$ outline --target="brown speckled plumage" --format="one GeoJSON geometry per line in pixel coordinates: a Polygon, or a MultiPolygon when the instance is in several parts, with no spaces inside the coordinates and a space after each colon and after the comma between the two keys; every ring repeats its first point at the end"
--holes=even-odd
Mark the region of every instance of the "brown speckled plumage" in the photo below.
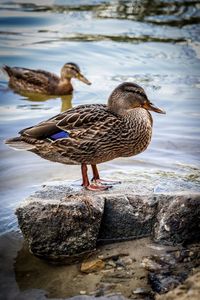
{"type": "Polygon", "coordinates": [[[10,67],[6,65],[3,66],[3,70],[8,74],[9,78],[9,86],[17,92],[38,93],[42,94],[55,95],[65,95],[71,93],[73,89],[71,82],[71,78],[76,78],[82,81],[87,84],[91,83],[81,74],[80,69],[77,64],[71,63],[67,63],[62,67],[60,77],[52,73],[42,70],[34,70],[25,68],[15,67],[10,67]]]}
{"type": "Polygon", "coordinates": [[[162,114],[163,111],[155,107],[148,99],[143,89],[137,85],[132,83],[123,83],[115,89],[109,98],[108,105],[99,104],[83,105],[70,109],[54,117],[35,126],[25,129],[20,132],[21,136],[7,141],[7,143],[14,147],[21,142],[27,146],[27,150],[31,151],[46,159],[66,164],[89,164],[94,165],[120,157],[132,156],[140,153],[146,149],[150,142],[152,133],[152,117],[148,110],[153,110],[162,114]],[[61,138],[54,141],[50,137],[60,131],[66,131],[69,136],[65,138],[61,138]]]}

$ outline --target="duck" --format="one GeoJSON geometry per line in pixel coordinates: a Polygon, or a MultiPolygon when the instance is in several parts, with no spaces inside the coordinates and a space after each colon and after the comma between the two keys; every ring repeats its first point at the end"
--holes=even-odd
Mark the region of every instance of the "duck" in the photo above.
{"type": "Polygon", "coordinates": [[[120,157],[128,157],[136,155],[144,151],[148,146],[151,140],[153,121],[150,111],[158,113],[165,114],[165,111],[155,106],[148,98],[143,88],[136,84],[131,82],[124,82],[117,86],[109,96],[107,104],[90,104],[80,105],[70,109],[36,125],[24,129],[19,132],[19,136],[9,139],[6,142],[9,146],[18,149],[30,151],[45,159],[55,162],[66,164],[81,166],[82,182],[82,186],[86,189],[92,191],[101,191],[111,187],[106,181],[100,178],[97,165],[120,157]],[[88,165],[91,165],[93,176],[91,182],[88,177],[88,165]]]}
{"type": "Polygon", "coordinates": [[[2,68],[5,73],[9,76],[9,87],[15,91],[19,93],[36,93],[50,95],[64,95],[72,93],[73,87],[71,81],[72,78],[75,78],[83,82],[88,85],[92,84],[81,72],[79,67],[76,63],[68,62],[61,68],[60,77],[53,73],[43,70],[39,70],[41,69],[35,70],[26,68],[16,67],[11,67],[5,64],[2,68]]]}

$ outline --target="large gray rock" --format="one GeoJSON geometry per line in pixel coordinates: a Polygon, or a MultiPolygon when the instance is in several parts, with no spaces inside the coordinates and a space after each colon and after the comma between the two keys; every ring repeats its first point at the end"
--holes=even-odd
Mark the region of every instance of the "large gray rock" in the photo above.
{"type": "Polygon", "coordinates": [[[187,194],[183,193],[175,194],[154,194],[150,192],[142,195],[135,192],[133,183],[119,185],[107,191],[101,192],[93,192],[72,188],[65,185],[48,186],[37,192],[31,196],[18,208],[16,212],[18,219],[19,225],[31,251],[36,255],[45,258],[53,260],[62,260],[67,258],[69,262],[94,249],[95,249],[97,242],[113,242],[133,239],[146,236],[150,236],[156,241],[165,244],[174,244],[200,240],[199,220],[200,216],[200,195],[196,193],[187,194]]]}
{"type": "Polygon", "coordinates": [[[88,251],[92,250],[95,248],[100,225],[103,213],[104,201],[103,199],[94,197],[92,194],[86,193],[80,193],[72,192],[72,189],[68,188],[65,186],[50,186],[44,188],[28,198],[16,211],[20,228],[29,246],[31,252],[38,256],[52,260],[72,258],[76,259],[76,255],[84,254],[88,251]]]}

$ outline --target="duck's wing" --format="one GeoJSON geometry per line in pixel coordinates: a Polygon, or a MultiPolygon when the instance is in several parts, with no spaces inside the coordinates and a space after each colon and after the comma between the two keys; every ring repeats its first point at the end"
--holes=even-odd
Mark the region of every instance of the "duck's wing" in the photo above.
{"type": "Polygon", "coordinates": [[[4,65],[3,68],[4,71],[8,74],[10,78],[13,78],[20,81],[24,81],[32,85],[48,85],[49,81],[49,80],[53,80],[57,82],[59,79],[59,77],[52,73],[42,70],[34,70],[26,68],[14,67],[10,67],[6,65],[4,65]]]}
{"type": "Polygon", "coordinates": [[[106,126],[111,123],[118,118],[108,110],[106,105],[100,104],[95,104],[93,105],[82,105],[68,110],[46,121],[42,122],[35,126],[20,131],[20,135],[25,135],[37,139],[42,139],[51,138],[53,135],[63,131],[68,133],[69,135],[74,137],[76,135],[80,137],[80,134],[84,132],[84,135],[92,131],[97,130],[106,126]]]}

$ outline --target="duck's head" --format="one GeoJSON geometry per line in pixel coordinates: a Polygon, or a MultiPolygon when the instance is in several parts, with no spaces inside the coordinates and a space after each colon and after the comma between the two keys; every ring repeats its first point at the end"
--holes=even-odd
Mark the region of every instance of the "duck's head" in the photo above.
{"type": "Polygon", "coordinates": [[[67,79],[75,78],[85,83],[86,84],[91,85],[91,82],[82,74],[81,73],[80,69],[78,65],[74,63],[67,63],[62,67],[61,72],[61,78],[62,80],[67,79]]]}
{"type": "Polygon", "coordinates": [[[126,110],[132,109],[135,108],[143,108],[147,110],[152,111],[159,113],[165,114],[165,111],[157,107],[153,104],[150,101],[147,97],[147,96],[143,88],[138,85],[134,83],[129,82],[125,82],[121,84],[116,88],[114,90],[111,94],[108,100],[108,107],[113,111],[117,113],[122,113],[126,110]]]}

